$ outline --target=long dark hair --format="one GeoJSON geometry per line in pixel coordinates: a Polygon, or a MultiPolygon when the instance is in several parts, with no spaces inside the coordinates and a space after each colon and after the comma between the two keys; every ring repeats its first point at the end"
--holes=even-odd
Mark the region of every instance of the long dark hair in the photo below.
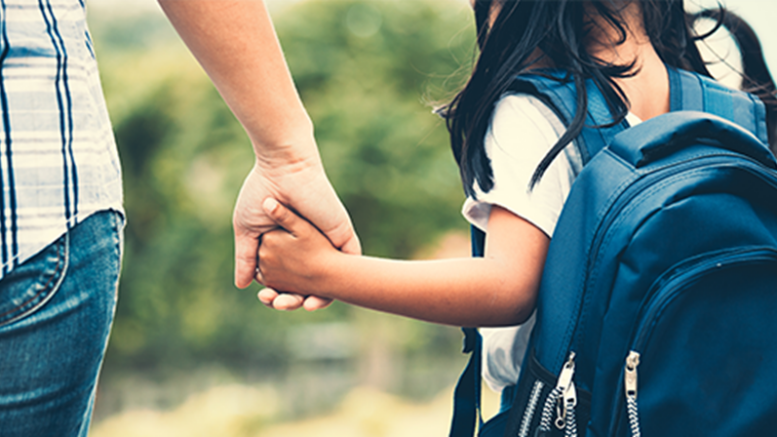
{"type": "MultiPolygon", "coordinates": [[[[554,159],[584,128],[587,99],[584,82],[590,78],[602,93],[617,123],[628,114],[628,100],[613,79],[636,75],[634,63],[622,65],[606,63],[590,55],[585,51],[587,26],[592,11],[615,29],[620,38],[614,44],[622,44],[626,39],[628,30],[621,14],[624,6],[622,1],[608,0],[475,0],[474,6],[478,45],[480,53],[468,83],[442,111],[450,134],[452,151],[459,166],[464,189],[468,195],[474,196],[473,181],[486,193],[493,187],[492,171],[483,143],[495,104],[513,85],[516,76],[526,72],[541,63],[566,71],[568,79],[574,81],[578,97],[576,114],[573,120],[568,120],[567,130],[539,164],[532,179],[532,185],[538,180],[554,159]],[[502,7],[490,27],[489,14],[495,1],[502,7]],[[542,55],[537,58],[535,49],[539,49],[542,55]]],[[[772,145],[777,105],[774,83],[763,59],[762,51],[756,35],[743,20],[722,8],[693,14],[685,13],[683,0],[640,0],[645,30],[662,61],[670,66],[710,76],[695,43],[713,33],[722,25],[727,28],[740,46],[744,69],[743,88],[758,95],[767,104],[770,138],[772,145]],[[705,35],[695,35],[692,24],[701,17],[715,20],[716,26],[705,35]]]]}

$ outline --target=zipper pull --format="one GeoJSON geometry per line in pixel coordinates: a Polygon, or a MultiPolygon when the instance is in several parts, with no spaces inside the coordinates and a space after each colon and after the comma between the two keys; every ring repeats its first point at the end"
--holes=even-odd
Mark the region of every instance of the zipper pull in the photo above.
{"type": "Polygon", "coordinates": [[[577,403],[577,396],[575,384],[571,383],[568,387],[563,396],[563,402],[561,410],[556,412],[560,415],[557,419],[557,425],[560,419],[564,424],[564,428],[570,424],[567,421],[569,411],[574,415],[574,409],[577,403]]]}
{"type": "Polygon", "coordinates": [[[624,379],[625,393],[626,397],[636,399],[637,395],[637,387],[638,383],[637,378],[637,367],[639,363],[640,354],[631,350],[626,360],[626,364],[624,374],[624,379]]]}
{"type": "Polygon", "coordinates": [[[572,408],[576,406],[577,402],[577,396],[575,384],[570,384],[563,397],[564,401],[564,408],[572,408]]]}
{"type": "Polygon", "coordinates": [[[562,369],[557,383],[556,388],[561,388],[565,390],[571,382],[572,378],[574,374],[575,366],[574,360],[575,356],[575,352],[570,352],[569,357],[562,369]]]}
{"type": "Polygon", "coordinates": [[[630,434],[631,437],[641,437],[638,413],[637,396],[637,388],[638,384],[637,377],[637,368],[639,364],[640,354],[631,350],[626,360],[626,365],[624,371],[624,380],[626,404],[627,412],[629,420],[630,434]]]}
{"type": "Polygon", "coordinates": [[[555,424],[558,429],[564,429],[567,405],[573,406],[576,405],[576,391],[572,379],[574,375],[575,367],[575,352],[570,352],[568,360],[564,365],[559,376],[556,388],[561,394],[557,406],[557,417],[555,424]]]}

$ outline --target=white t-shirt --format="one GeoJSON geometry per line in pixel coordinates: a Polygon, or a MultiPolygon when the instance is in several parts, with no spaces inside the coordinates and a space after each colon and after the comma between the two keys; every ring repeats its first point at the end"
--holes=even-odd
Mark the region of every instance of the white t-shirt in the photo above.
{"type": "MultiPolygon", "coordinates": [[[[538,165],[566,129],[552,111],[536,97],[524,94],[508,94],[497,103],[484,141],[485,151],[491,162],[494,185],[488,193],[483,193],[475,181],[474,188],[478,200],[467,198],[463,206],[462,213],[469,222],[483,231],[487,231],[487,225],[492,205],[497,205],[523,218],[536,226],[546,234],[552,237],[556,223],[572,184],[582,167],[582,161],[575,147],[567,147],[552,163],[532,190],[529,189],[531,178],[538,165]]],[[[533,314],[528,321],[520,326],[480,329],[483,339],[483,378],[493,390],[498,391],[517,382],[522,362],[534,321],[533,314]]],[[[633,126],[641,121],[630,112],[626,120],[633,126]]]]}

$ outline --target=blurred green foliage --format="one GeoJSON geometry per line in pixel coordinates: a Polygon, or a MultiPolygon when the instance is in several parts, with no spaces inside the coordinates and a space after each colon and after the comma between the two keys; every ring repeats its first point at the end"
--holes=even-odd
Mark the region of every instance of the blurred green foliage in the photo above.
{"type": "MultiPolygon", "coordinates": [[[[90,17],[105,90],[123,163],[128,222],[119,307],[104,371],[181,369],[215,361],[231,367],[275,366],[290,360],[284,335],[291,326],[336,320],[370,324],[369,318],[357,317],[354,309],[337,303],[325,311],[284,313],[266,309],[255,299],[256,288],[238,291],[232,284],[233,255],[231,213],[235,197],[254,158],[247,137],[204,74],[160,16],[126,17],[95,13],[90,17]]],[[[300,2],[274,15],[277,30],[298,88],[316,127],[316,134],[327,173],[351,214],[367,254],[406,258],[452,229],[467,230],[458,212],[463,198],[443,121],[432,113],[433,101],[446,101],[463,82],[474,52],[474,33],[466,3],[440,0],[330,0],[300,2]]],[[[393,322],[399,349],[409,353],[455,351],[458,334],[453,330],[412,322],[393,322]]]]}
{"type": "Polygon", "coordinates": [[[440,232],[463,224],[457,213],[462,197],[455,164],[448,146],[448,136],[442,119],[431,114],[433,99],[446,100],[465,78],[467,62],[473,55],[472,32],[468,25],[472,15],[465,4],[441,1],[369,1],[331,0],[298,4],[279,17],[277,29],[302,98],[314,122],[322,157],[331,180],[350,211],[367,253],[380,256],[409,257],[420,245],[429,244],[440,232]]]}

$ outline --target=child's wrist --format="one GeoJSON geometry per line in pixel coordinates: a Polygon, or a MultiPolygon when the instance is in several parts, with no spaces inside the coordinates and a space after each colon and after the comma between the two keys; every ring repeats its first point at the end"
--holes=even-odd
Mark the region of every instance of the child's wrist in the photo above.
{"type": "Polygon", "coordinates": [[[314,274],[309,277],[310,294],[321,297],[332,299],[338,299],[337,290],[342,286],[343,280],[346,276],[348,258],[352,256],[332,247],[315,256],[321,260],[315,264],[319,265],[315,270],[314,274]]]}

